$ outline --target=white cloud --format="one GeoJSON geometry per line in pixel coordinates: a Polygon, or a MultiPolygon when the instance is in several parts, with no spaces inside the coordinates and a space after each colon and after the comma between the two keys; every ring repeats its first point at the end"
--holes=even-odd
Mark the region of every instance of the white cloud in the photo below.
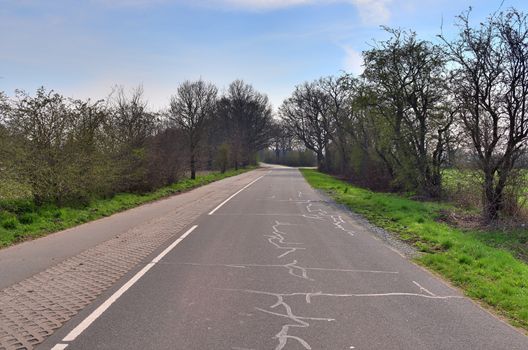
{"type": "Polygon", "coordinates": [[[335,3],[350,3],[356,7],[363,22],[370,23],[386,23],[390,17],[390,12],[388,6],[392,0],[210,0],[214,4],[234,8],[250,10],[271,10],[296,6],[305,5],[311,5],[335,3]]]}
{"type": "Polygon", "coordinates": [[[344,61],[344,67],[345,71],[358,75],[362,73],[364,69],[363,64],[363,58],[361,52],[356,51],[356,50],[349,46],[343,46],[346,55],[344,61]]]}
{"type": "Polygon", "coordinates": [[[392,0],[351,0],[352,2],[357,8],[359,12],[360,16],[365,23],[371,23],[384,24],[388,22],[390,18],[390,11],[388,7],[392,0]]]}
{"type": "Polygon", "coordinates": [[[387,23],[390,18],[390,11],[388,7],[393,0],[205,0],[201,1],[189,0],[98,0],[91,0],[96,2],[103,3],[110,6],[148,6],[163,3],[179,2],[194,6],[203,6],[224,9],[250,11],[269,11],[304,5],[322,5],[334,3],[347,3],[356,7],[360,17],[364,23],[373,24],[382,24],[387,23]]]}
{"type": "Polygon", "coordinates": [[[222,6],[232,7],[241,9],[258,10],[270,10],[283,8],[302,5],[310,4],[318,2],[313,0],[213,0],[212,2],[222,6]]]}

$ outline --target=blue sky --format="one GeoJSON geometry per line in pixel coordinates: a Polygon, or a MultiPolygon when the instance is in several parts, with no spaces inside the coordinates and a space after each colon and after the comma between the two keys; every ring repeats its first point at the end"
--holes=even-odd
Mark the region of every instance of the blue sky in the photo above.
{"type": "MultiPolygon", "coordinates": [[[[343,70],[356,73],[361,72],[361,51],[368,48],[373,39],[383,39],[385,35],[379,25],[415,29],[422,38],[434,39],[444,21],[444,32],[451,33],[454,16],[472,6],[475,22],[499,8],[500,0],[201,0],[0,0],[0,89],[11,95],[16,87],[32,92],[41,85],[54,89],[66,96],[104,98],[116,83],[130,87],[142,84],[152,109],[164,108],[179,83],[185,80],[202,78],[215,83],[222,89],[235,79],[244,79],[269,96],[276,108],[296,84],[322,76],[336,74],[343,70]]],[[[504,0],[503,8],[514,6],[528,12],[528,0],[504,0]]]]}

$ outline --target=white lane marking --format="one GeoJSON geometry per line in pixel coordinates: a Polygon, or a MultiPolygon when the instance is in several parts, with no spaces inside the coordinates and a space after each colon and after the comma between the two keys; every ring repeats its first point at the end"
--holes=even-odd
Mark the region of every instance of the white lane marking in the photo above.
{"type": "Polygon", "coordinates": [[[50,349],[52,350],[63,350],[67,348],[68,344],[56,344],[55,346],[50,349]]]}
{"type": "Polygon", "coordinates": [[[131,287],[162,258],[169,252],[187,236],[196,229],[199,225],[194,225],[180,237],[162,252],[135,275],[110,297],[87,317],[69,333],[63,338],[63,341],[69,342],[74,340],[98,318],[120,297],[131,287]]]}
{"type": "Polygon", "coordinates": [[[212,215],[213,214],[225,204],[230,200],[233,198],[238,194],[247,188],[260,179],[266,175],[263,175],[259,177],[245,186],[241,189],[229,197],[221,203],[215,208],[210,212],[209,211],[208,215],[212,215]]]}
{"type": "Polygon", "coordinates": [[[152,263],[157,263],[167,254],[177,245],[191,233],[199,226],[195,225],[188,230],[175,241],[156,257],[152,260],[152,263]]]}

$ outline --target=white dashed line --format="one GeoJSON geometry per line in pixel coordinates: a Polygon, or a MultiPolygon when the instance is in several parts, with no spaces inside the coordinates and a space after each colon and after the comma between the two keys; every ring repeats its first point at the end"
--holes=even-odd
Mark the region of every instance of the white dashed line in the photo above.
{"type": "Polygon", "coordinates": [[[225,204],[230,200],[236,196],[238,194],[250,186],[257,181],[261,179],[264,175],[259,177],[250,183],[245,186],[241,189],[229,197],[220,204],[210,212],[209,211],[208,215],[212,215],[213,214],[225,204]]]}

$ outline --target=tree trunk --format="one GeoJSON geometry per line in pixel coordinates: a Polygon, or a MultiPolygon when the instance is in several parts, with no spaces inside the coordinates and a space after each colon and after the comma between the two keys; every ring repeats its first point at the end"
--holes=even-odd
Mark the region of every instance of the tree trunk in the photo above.
{"type": "Polygon", "coordinates": [[[500,209],[501,211],[503,193],[502,189],[494,186],[494,174],[485,173],[484,194],[484,219],[488,222],[498,219],[500,209]]]}
{"type": "Polygon", "coordinates": [[[191,155],[190,165],[191,169],[191,179],[195,179],[196,177],[196,173],[195,156],[193,152],[191,155]]]}
{"type": "Polygon", "coordinates": [[[341,175],[346,176],[348,175],[347,172],[348,159],[346,151],[345,146],[341,144],[340,150],[341,156],[341,164],[340,169],[341,175]]]}
{"type": "Polygon", "coordinates": [[[320,171],[324,171],[325,169],[324,158],[324,154],[323,156],[322,152],[317,152],[317,162],[318,170],[320,171]]]}
{"type": "Polygon", "coordinates": [[[426,191],[429,196],[434,199],[437,199],[441,197],[442,191],[441,173],[437,169],[430,171],[426,177],[427,179],[427,186],[426,191]]]}

